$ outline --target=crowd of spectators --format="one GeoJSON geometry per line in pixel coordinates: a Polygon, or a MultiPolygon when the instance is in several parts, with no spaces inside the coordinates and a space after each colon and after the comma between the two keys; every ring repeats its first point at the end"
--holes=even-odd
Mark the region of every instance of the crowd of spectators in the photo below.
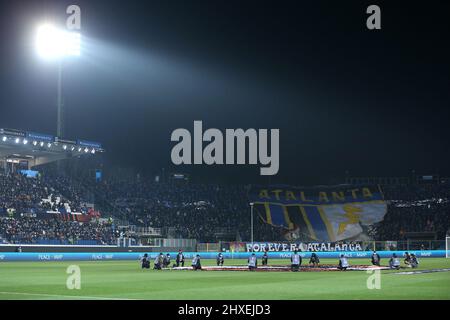
{"type": "Polygon", "coordinates": [[[77,189],[73,186],[74,181],[62,177],[56,178],[48,178],[40,176],[35,178],[31,178],[19,173],[12,173],[8,174],[0,174],[0,213],[6,213],[9,208],[21,213],[41,213],[51,211],[64,213],[68,211],[73,212],[85,212],[87,208],[83,208],[81,198],[78,190],[82,190],[81,188],[77,189]]]}
{"type": "Polygon", "coordinates": [[[229,234],[235,238],[237,232],[248,233],[249,225],[249,209],[246,187],[241,185],[229,186],[198,184],[183,182],[159,183],[143,181],[139,178],[132,181],[105,181],[97,186],[97,190],[109,199],[114,202],[114,208],[119,208],[121,212],[126,212],[126,219],[139,226],[156,227],[170,227],[173,234],[180,238],[193,238],[214,241],[219,230],[229,234]]]}
{"type": "Polygon", "coordinates": [[[50,191],[40,180],[27,178],[23,175],[19,174],[12,174],[8,175],[0,174],[0,211],[5,212],[9,209],[14,209],[17,211],[29,211],[33,209],[39,210],[44,208],[40,205],[42,199],[50,197],[50,191]]]}
{"type": "Polygon", "coordinates": [[[0,228],[3,238],[10,243],[18,243],[25,244],[42,243],[46,240],[56,240],[62,244],[75,244],[81,240],[90,240],[94,241],[98,244],[112,244],[116,243],[117,234],[113,230],[110,224],[106,223],[92,222],[85,223],[76,221],[65,221],[55,218],[40,219],[35,217],[16,217],[12,218],[6,217],[0,217],[0,228]]]}
{"type": "Polygon", "coordinates": [[[450,186],[447,184],[427,184],[423,185],[415,185],[383,186],[383,192],[388,204],[388,211],[383,221],[373,227],[370,234],[377,240],[406,240],[407,233],[422,232],[436,233],[437,239],[443,239],[449,230],[450,226],[450,186]]]}

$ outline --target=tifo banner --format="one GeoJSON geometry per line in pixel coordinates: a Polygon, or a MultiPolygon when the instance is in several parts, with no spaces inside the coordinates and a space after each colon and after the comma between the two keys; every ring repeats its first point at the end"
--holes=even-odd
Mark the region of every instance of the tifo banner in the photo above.
{"type": "Polygon", "coordinates": [[[322,252],[345,251],[363,251],[364,249],[360,243],[323,243],[318,242],[312,243],[304,243],[300,242],[296,243],[274,242],[256,242],[254,243],[246,243],[245,251],[250,252],[287,252],[298,251],[303,252],[307,251],[314,252],[322,252]]]}
{"type": "Polygon", "coordinates": [[[363,232],[362,225],[367,226],[382,221],[387,211],[387,207],[379,186],[356,186],[341,185],[337,186],[322,186],[305,188],[299,187],[278,186],[262,187],[252,187],[249,196],[254,205],[255,210],[260,216],[263,221],[274,226],[282,227],[289,231],[299,230],[315,241],[334,242],[354,237],[363,232]]]}

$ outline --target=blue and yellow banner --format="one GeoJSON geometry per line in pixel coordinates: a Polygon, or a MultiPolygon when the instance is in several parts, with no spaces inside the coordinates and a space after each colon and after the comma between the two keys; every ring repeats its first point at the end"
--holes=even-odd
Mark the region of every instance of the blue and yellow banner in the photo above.
{"type": "Polygon", "coordinates": [[[311,239],[322,241],[338,241],[351,238],[363,232],[362,225],[370,225],[382,221],[387,211],[387,206],[379,186],[354,186],[341,185],[337,186],[324,186],[303,188],[299,187],[274,186],[266,187],[253,187],[250,192],[250,199],[254,204],[254,208],[260,215],[263,221],[274,226],[282,227],[288,230],[301,230],[309,235],[311,239]]]}

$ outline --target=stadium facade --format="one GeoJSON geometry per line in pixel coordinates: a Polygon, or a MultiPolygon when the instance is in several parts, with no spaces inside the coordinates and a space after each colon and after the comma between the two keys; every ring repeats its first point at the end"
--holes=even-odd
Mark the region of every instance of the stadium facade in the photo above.
{"type": "Polygon", "coordinates": [[[29,170],[36,166],[83,155],[104,152],[101,143],[92,141],[77,139],[63,139],[59,137],[48,134],[12,129],[8,129],[0,128],[0,167],[6,172],[14,172],[18,167],[29,170]]]}

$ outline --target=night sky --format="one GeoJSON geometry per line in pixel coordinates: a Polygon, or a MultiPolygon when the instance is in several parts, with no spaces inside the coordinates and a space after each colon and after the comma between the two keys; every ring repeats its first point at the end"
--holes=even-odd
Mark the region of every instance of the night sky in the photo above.
{"type": "Polygon", "coordinates": [[[64,60],[63,80],[66,115],[66,137],[101,141],[106,149],[105,160],[111,164],[134,168],[150,177],[161,170],[187,172],[198,180],[216,182],[310,184],[340,182],[346,171],[355,176],[408,176],[413,169],[418,173],[450,176],[450,78],[450,6],[448,1],[325,1],[216,1],[210,0],[168,1],[99,1],[0,1],[0,127],[50,133],[56,132],[56,64],[38,59],[33,46],[36,27],[45,19],[64,26],[66,6],[77,3],[82,9],[82,33],[85,41],[81,57],[64,60]],[[192,133],[194,120],[202,120],[205,128],[280,128],[280,171],[275,177],[259,177],[259,166],[172,166],[170,159],[170,133],[177,128],[188,128],[192,133]],[[382,30],[369,31],[366,27],[366,7],[371,4],[380,5],[382,13],[382,30]]]}

